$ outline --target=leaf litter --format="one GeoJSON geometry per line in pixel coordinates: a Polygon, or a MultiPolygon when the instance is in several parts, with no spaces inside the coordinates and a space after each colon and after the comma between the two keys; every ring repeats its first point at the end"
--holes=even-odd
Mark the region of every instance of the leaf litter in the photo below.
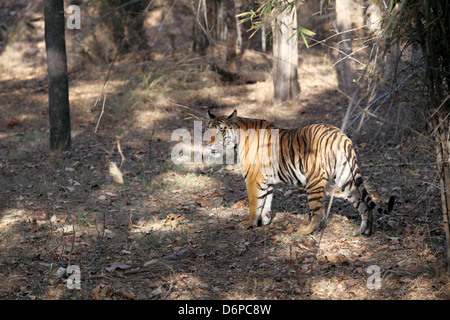
{"type": "MultiPolygon", "coordinates": [[[[138,91],[141,69],[118,71],[110,84],[115,96],[111,102],[116,110],[103,118],[98,134],[93,134],[97,113],[82,107],[94,101],[98,94],[92,84],[99,81],[89,70],[81,71],[70,82],[86,99],[71,104],[76,136],[72,149],[51,160],[46,152],[47,92],[39,90],[17,95],[15,88],[22,83],[18,80],[1,91],[5,115],[0,137],[0,299],[381,299],[449,299],[448,277],[445,273],[445,235],[443,231],[438,189],[433,187],[435,166],[430,146],[414,137],[376,145],[363,141],[379,130],[370,120],[355,143],[361,165],[370,193],[384,200],[386,194],[393,191],[398,195],[396,209],[371,237],[356,237],[352,235],[360,222],[353,219],[354,209],[339,198],[334,201],[331,216],[319,244],[320,233],[302,237],[297,231],[300,225],[307,222],[307,206],[305,193],[285,186],[276,187],[273,204],[276,215],[271,225],[242,231],[238,223],[248,218],[248,204],[245,184],[239,172],[230,166],[210,165],[175,166],[171,161],[172,131],[181,127],[192,128],[191,113],[205,114],[208,108],[219,108],[222,113],[231,113],[236,107],[243,116],[271,119],[285,127],[296,127],[320,120],[339,126],[346,103],[341,100],[329,83],[334,81],[322,55],[307,52],[303,58],[316,66],[313,70],[303,63],[301,73],[307,87],[299,105],[273,107],[269,103],[271,92],[270,83],[224,86],[214,80],[211,71],[198,59],[181,55],[167,60],[167,64],[183,66],[211,80],[207,86],[190,81],[191,88],[169,77],[166,84],[178,83],[177,89],[158,88],[159,92],[138,91]],[[69,263],[81,267],[81,290],[69,290],[60,269],[69,267],[69,263]],[[379,290],[368,289],[368,268],[374,265],[380,268],[382,284],[379,290]],[[34,117],[23,117],[31,104],[39,109],[34,117]],[[139,98],[132,112],[120,108],[139,98]],[[427,164],[419,166],[397,165],[414,162],[427,164]],[[147,130],[151,118],[154,134],[147,130]],[[314,93],[320,92],[320,100],[314,93]]],[[[260,68],[269,68],[266,58],[248,50],[241,59],[249,64],[261,60],[260,68]]],[[[116,65],[134,66],[136,57],[123,55],[116,65]]],[[[154,57],[163,69],[165,61],[154,57]]],[[[42,69],[37,76],[43,78],[46,72],[42,69]]]]}

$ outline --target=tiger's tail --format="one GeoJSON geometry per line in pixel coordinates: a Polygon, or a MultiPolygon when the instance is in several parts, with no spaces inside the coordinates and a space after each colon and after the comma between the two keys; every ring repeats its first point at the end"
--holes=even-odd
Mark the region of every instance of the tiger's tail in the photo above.
{"type": "Polygon", "coordinates": [[[383,207],[382,205],[378,204],[371,198],[362,182],[362,178],[359,176],[355,182],[355,186],[360,192],[361,197],[357,204],[355,202],[354,204],[357,208],[363,219],[359,230],[359,234],[371,235],[372,232],[373,216],[374,211],[381,215],[389,214],[393,209],[395,202],[395,196],[390,196],[387,207],[383,207]],[[363,202],[364,206],[360,207],[363,202]]]}
{"type": "Polygon", "coordinates": [[[394,196],[390,196],[388,203],[387,208],[385,208],[379,204],[378,204],[374,201],[373,200],[368,193],[362,181],[362,179],[358,172],[359,177],[357,178],[355,182],[355,186],[360,190],[361,195],[361,199],[366,205],[369,210],[378,212],[380,214],[389,214],[393,209],[394,204],[395,202],[395,198],[394,196]]]}
{"type": "Polygon", "coordinates": [[[336,182],[346,197],[354,206],[358,211],[362,219],[361,225],[358,233],[368,235],[372,234],[373,214],[374,212],[381,214],[389,214],[393,209],[395,201],[395,196],[390,196],[387,207],[383,207],[382,205],[376,203],[370,196],[364,184],[356,159],[356,155],[353,148],[350,143],[347,146],[346,152],[342,152],[345,159],[341,172],[342,172],[336,182]]]}
{"type": "Polygon", "coordinates": [[[388,203],[387,208],[385,208],[382,206],[374,202],[370,197],[371,196],[367,196],[364,200],[369,209],[377,212],[380,214],[388,214],[392,212],[395,202],[395,196],[390,196],[388,203]]]}

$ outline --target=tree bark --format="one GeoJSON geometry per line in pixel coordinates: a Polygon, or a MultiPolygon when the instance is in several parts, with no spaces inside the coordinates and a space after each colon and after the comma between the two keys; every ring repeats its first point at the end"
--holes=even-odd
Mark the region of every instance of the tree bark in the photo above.
{"type": "Polygon", "coordinates": [[[441,201],[442,205],[444,227],[446,235],[447,245],[447,272],[450,276],[450,204],[450,121],[444,121],[441,115],[437,118],[441,124],[437,130],[436,135],[437,157],[440,176],[441,201]]]}
{"type": "Polygon", "coordinates": [[[50,136],[50,151],[57,151],[64,150],[70,148],[71,140],[70,112],[69,103],[68,82],[67,63],[65,37],[64,0],[44,0],[45,32],[45,41],[46,45],[49,89],[49,114],[50,136]]]}
{"type": "Polygon", "coordinates": [[[274,95],[274,99],[276,103],[280,103],[290,101],[297,100],[300,93],[300,86],[298,80],[297,67],[298,69],[298,38],[296,34],[297,22],[296,8],[289,12],[289,8],[286,8],[277,15],[277,20],[273,28],[273,73],[274,95]]]}
{"type": "MultiPolygon", "coordinates": [[[[111,29],[113,40],[117,49],[121,48],[123,42],[128,32],[128,36],[122,48],[129,50],[135,46],[138,48],[147,48],[147,43],[145,40],[144,19],[139,19],[138,17],[145,9],[147,4],[143,1],[140,1],[131,3],[118,10],[113,13],[112,18],[108,20],[108,25],[111,29]]],[[[108,11],[112,8],[116,8],[128,2],[130,0],[108,0],[108,2],[99,2],[105,7],[104,9],[108,11]]]]}
{"type": "Polygon", "coordinates": [[[205,0],[199,0],[198,5],[198,9],[196,13],[193,17],[194,21],[193,22],[193,51],[198,53],[202,55],[206,54],[206,50],[209,46],[210,42],[208,38],[208,34],[209,30],[208,25],[206,9],[206,4],[205,0]]]}
{"type": "Polygon", "coordinates": [[[236,59],[236,47],[237,31],[237,27],[235,9],[235,4],[234,0],[224,0],[225,10],[226,10],[225,14],[225,18],[227,29],[226,59],[227,67],[230,72],[237,72],[236,59]]]}
{"type": "MultiPolygon", "coordinates": [[[[437,54],[431,54],[427,53],[428,58],[427,69],[427,80],[430,92],[431,103],[432,109],[428,111],[433,114],[432,121],[436,132],[435,136],[438,166],[440,176],[441,198],[444,227],[446,235],[447,245],[447,273],[450,275],[450,186],[450,119],[447,117],[450,112],[450,101],[445,98],[446,92],[441,64],[441,60],[437,54]]],[[[434,43],[429,40],[428,45],[433,53],[439,52],[434,43]]],[[[425,45],[422,50],[426,50],[425,45]]]]}
{"type": "Polygon", "coordinates": [[[213,44],[212,42],[220,38],[220,21],[219,12],[222,0],[198,0],[196,11],[193,18],[194,19],[193,26],[193,51],[202,55],[206,54],[207,48],[213,44]]]}
{"type": "Polygon", "coordinates": [[[353,52],[352,47],[352,41],[351,32],[347,32],[351,29],[351,22],[352,0],[336,0],[336,21],[339,34],[338,38],[339,40],[339,58],[340,62],[336,65],[336,69],[338,77],[338,88],[348,95],[351,96],[356,88],[356,67],[354,61],[348,57],[353,52]]]}
{"type": "Polygon", "coordinates": [[[450,113],[449,88],[445,83],[445,78],[448,74],[447,70],[448,66],[443,63],[448,55],[448,47],[444,47],[440,41],[428,36],[425,28],[419,25],[420,34],[424,36],[421,42],[422,51],[425,58],[425,75],[431,104],[427,106],[435,132],[436,150],[439,174],[440,174],[441,199],[444,227],[447,243],[447,272],[450,276],[450,179],[450,120],[448,116],[450,113]]]}

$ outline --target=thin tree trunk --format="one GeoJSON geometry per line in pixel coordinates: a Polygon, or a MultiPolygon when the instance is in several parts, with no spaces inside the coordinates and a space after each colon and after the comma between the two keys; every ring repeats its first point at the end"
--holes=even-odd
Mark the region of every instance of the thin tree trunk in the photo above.
{"type": "Polygon", "coordinates": [[[445,87],[442,69],[442,52],[439,51],[439,45],[436,47],[436,42],[426,38],[427,41],[422,43],[422,50],[426,58],[426,80],[431,101],[430,109],[427,110],[433,116],[431,120],[436,131],[435,137],[438,168],[440,176],[441,199],[444,227],[446,235],[447,245],[447,272],[450,276],[450,182],[450,119],[447,117],[450,112],[450,102],[446,96],[448,92],[445,87]]]}
{"type": "Polygon", "coordinates": [[[336,0],[336,21],[339,34],[338,38],[339,40],[339,60],[343,60],[336,65],[336,69],[338,77],[338,88],[348,95],[351,96],[356,88],[356,69],[354,61],[347,56],[353,52],[352,47],[352,41],[351,32],[347,32],[351,29],[351,22],[352,0],[336,0]]]}
{"type": "Polygon", "coordinates": [[[45,38],[47,58],[49,89],[49,114],[50,136],[50,150],[53,151],[65,150],[70,148],[71,140],[70,112],[69,103],[68,82],[67,63],[65,37],[64,0],[44,0],[45,32],[45,38]]]}
{"type": "MultiPolygon", "coordinates": [[[[441,204],[442,202],[443,217],[444,227],[446,235],[447,245],[447,273],[450,274],[450,203],[450,125],[449,121],[443,121],[437,131],[436,136],[437,154],[438,166],[440,174],[441,204]]],[[[442,121],[442,117],[438,117],[439,120],[442,121]]]]}
{"type": "Polygon", "coordinates": [[[236,61],[236,47],[237,31],[237,27],[235,9],[235,4],[234,0],[224,0],[225,10],[226,10],[225,14],[225,18],[227,29],[227,42],[226,61],[228,70],[232,72],[237,72],[236,61]]]}
{"type": "Polygon", "coordinates": [[[209,31],[207,13],[206,0],[198,0],[198,6],[197,11],[193,18],[194,19],[193,26],[193,51],[198,53],[202,55],[206,55],[206,49],[210,46],[209,35],[209,31]]]}
{"type": "MultiPolygon", "coordinates": [[[[444,227],[446,235],[447,245],[447,273],[450,275],[450,191],[450,118],[445,119],[450,112],[450,101],[444,99],[444,88],[442,75],[439,70],[440,62],[436,55],[432,55],[429,59],[430,65],[427,65],[427,76],[430,90],[433,108],[429,112],[434,114],[432,121],[436,132],[435,136],[438,167],[440,178],[441,199],[444,227]]],[[[433,44],[429,44],[430,48],[434,48],[433,44]]]]}
{"type": "Polygon", "coordinates": [[[208,47],[214,44],[215,41],[220,39],[220,31],[222,22],[220,20],[220,14],[221,2],[224,0],[198,0],[196,12],[194,15],[193,32],[193,51],[205,56],[208,47]]]}
{"type": "Polygon", "coordinates": [[[294,8],[290,13],[288,7],[277,16],[278,23],[273,28],[273,73],[274,95],[274,99],[276,103],[281,103],[298,99],[300,92],[300,86],[298,80],[297,67],[298,69],[298,38],[296,35],[297,22],[296,11],[294,8]]]}

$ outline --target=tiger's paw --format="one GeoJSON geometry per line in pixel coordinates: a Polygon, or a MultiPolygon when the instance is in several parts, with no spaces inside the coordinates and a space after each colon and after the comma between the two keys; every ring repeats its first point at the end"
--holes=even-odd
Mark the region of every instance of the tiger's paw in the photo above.
{"type": "Polygon", "coordinates": [[[361,225],[358,231],[353,234],[356,236],[364,235],[368,236],[372,234],[372,223],[367,221],[368,220],[363,220],[361,223],[361,225]]]}
{"type": "Polygon", "coordinates": [[[252,221],[248,220],[250,221],[244,221],[239,224],[240,229],[246,230],[250,228],[254,225],[252,221]]]}
{"type": "Polygon", "coordinates": [[[271,212],[270,211],[266,213],[267,214],[262,215],[261,219],[261,223],[264,227],[265,226],[271,223],[273,217],[271,212]]]}
{"type": "Polygon", "coordinates": [[[315,231],[317,226],[319,225],[320,227],[320,223],[321,217],[318,215],[313,215],[313,216],[309,225],[298,228],[298,232],[302,235],[306,235],[310,234],[315,231]]]}

